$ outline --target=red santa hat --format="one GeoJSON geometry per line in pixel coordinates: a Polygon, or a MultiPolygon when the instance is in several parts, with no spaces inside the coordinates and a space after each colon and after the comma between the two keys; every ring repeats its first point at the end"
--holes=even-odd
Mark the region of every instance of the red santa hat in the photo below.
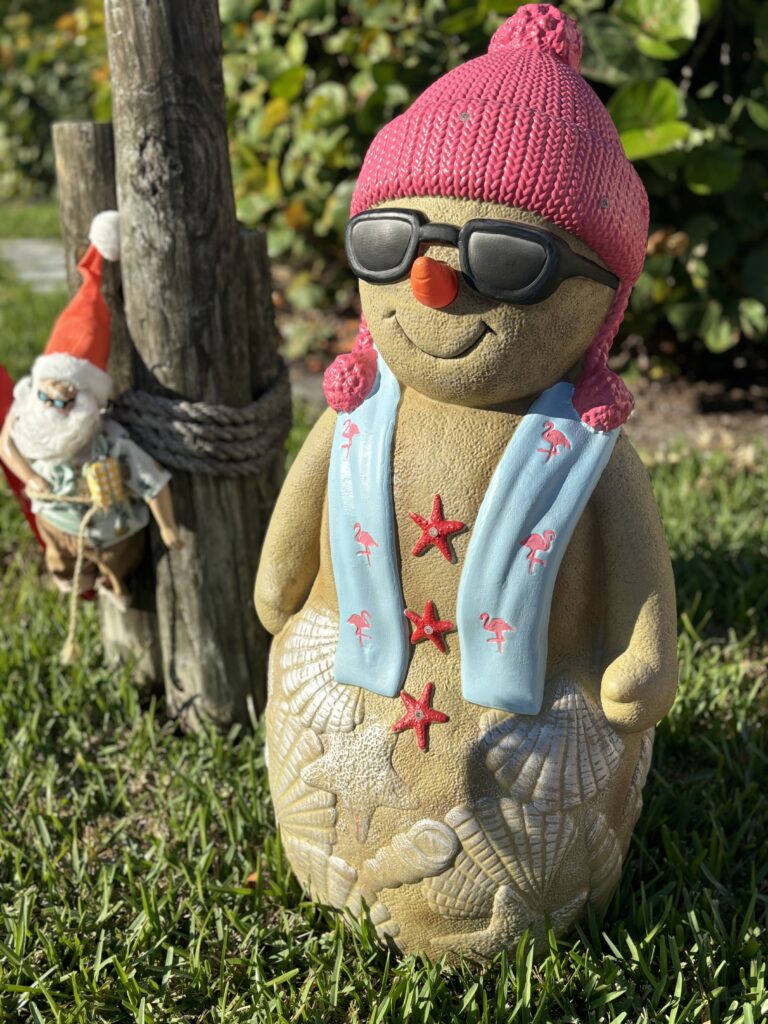
{"type": "Polygon", "coordinates": [[[32,369],[32,378],[36,384],[43,380],[60,380],[70,382],[78,389],[91,392],[102,405],[107,403],[111,389],[111,379],[106,369],[110,348],[110,311],[101,293],[101,280],[103,260],[116,261],[119,257],[120,249],[118,212],[105,210],[94,217],[89,234],[90,245],[78,266],[83,281],[78,291],[56,320],[43,354],[37,358],[32,369]]]}

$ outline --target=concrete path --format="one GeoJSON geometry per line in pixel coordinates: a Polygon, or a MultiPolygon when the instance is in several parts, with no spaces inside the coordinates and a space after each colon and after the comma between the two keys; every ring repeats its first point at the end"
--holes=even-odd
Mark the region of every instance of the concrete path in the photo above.
{"type": "Polygon", "coordinates": [[[52,239],[0,239],[0,260],[10,265],[17,279],[35,291],[43,293],[60,290],[65,287],[65,270],[64,247],[60,240],[52,239]]]}

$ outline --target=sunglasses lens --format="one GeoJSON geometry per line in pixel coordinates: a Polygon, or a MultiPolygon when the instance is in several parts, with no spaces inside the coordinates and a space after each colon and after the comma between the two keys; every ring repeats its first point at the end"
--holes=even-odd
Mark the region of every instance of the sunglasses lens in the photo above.
{"type": "Polygon", "coordinates": [[[546,248],[536,240],[476,229],[470,235],[467,246],[467,270],[475,286],[485,294],[502,297],[528,287],[536,281],[546,264],[548,256],[546,248]]]}
{"type": "Polygon", "coordinates": [[[373,274],[380,274],[399,269],[408,255],[413,235],[413,225],[408,221],[396,218],[377,218],[375,219],[362,219],[351,222],[348,228],[347,241],[348,250],[361,271],[373,274]]]}

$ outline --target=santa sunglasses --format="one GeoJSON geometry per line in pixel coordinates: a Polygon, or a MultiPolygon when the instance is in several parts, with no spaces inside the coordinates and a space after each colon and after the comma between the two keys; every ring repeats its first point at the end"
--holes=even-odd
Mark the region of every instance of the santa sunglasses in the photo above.
{"type": "Polygon", "coordinates": [[[616,276],[591,260],[576,253],[557,235],[545,229],[524,223],[490,219],[476,219],[466,222],[460,229],[452,225],[428,222],[419,212],[392,208],[363,212],[348,221],[345,233],[345,249],[352,271],[358,278],[373,284],[393,283],[407,276],[422,244],[432,242],[458,247],[461,273],[470,286],[482,295],[512,304],[527,305],[539,303],[553,294],[564,280],[574,277],[587,277],[616,290],[620,282],[616,276]]]}
{"type": "Polygon", "coordinates": [[[62,410],[70,406],[75,402],[75,398],[73,397],[66,399],[56,398],[50,396],[40,389],[37,394],[37,399],[47,405],[53,406],[57,409],[62,410]]]}

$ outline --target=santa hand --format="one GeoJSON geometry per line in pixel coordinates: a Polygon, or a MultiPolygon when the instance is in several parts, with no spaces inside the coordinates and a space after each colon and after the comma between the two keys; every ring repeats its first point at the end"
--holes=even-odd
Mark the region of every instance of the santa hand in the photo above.
{"type": "Polygon", "coordinates": [[[177,550],[185,547],[184,542],[176,528],[161,528],[160,533],[163,541],[167,548],[177,550]]]}
{"type": "Polygon", "coordinates": [[[44,494],[50,493],[49,485],[45,479],[36,474],[31,474],[27,479],[24,486],[25,493],[31,498],[44,494]]]}

